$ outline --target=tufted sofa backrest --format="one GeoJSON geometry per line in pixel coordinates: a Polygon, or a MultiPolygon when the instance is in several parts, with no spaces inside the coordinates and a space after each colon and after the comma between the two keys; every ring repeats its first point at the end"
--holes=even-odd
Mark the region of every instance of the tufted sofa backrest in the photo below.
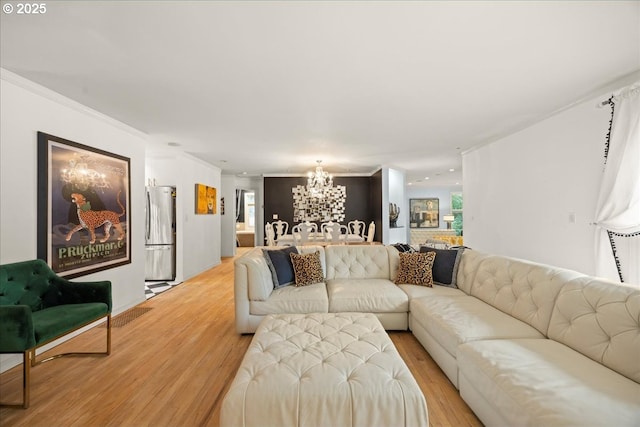
{"type": "Polygon", "coordinates": [[[57,276],[43,260],[37,259],[26,261],[1,265],[0,268],[0,305],[26,305],[30,307],[32,311],[37,311],[51,305],[52,300],[56,300],[57,288],[51,283],[57,276]]]}
{"type": "Polygon", "coordinates": [[[532,326],[546,336],[555,300],[563,285],[570,280],[584,275],[577,272],[517,259],[500,256],[487,256],[480,261],[470,289],[470,294],[480,299],[498,309],[532,326]]]}
{"type": "Polygon", "coordinates": [[[398,252],[395,248],[382,245],[335,245],[325,247],[326,273],[326,279],[390,279],[392,275],[389,251],[393,251],[398,252]]]}
{"type": "Polygon", "coordinates": [[[471,294],[471,286],[478,270],[479,266],[482,261],[491,256],[476,250],[466,249],[462,253],[458,268],[456,279],[456,286],[467,294],[471,294]]]}
{"type": "Polygon", "coordinates": [[[568,346],[590,358],[635,381],[640,383],[640,289],[586,276],[572,280],[562,288],[557,298],[550,322],[548,336],[552,339],[568,346]]]}
{"type": "MultiPolygon", "coordinates": [[[[234,281],[247,288],[248,295],[248,299],[254,301],[266,301],[274,289],[272,276],[263,254],[262,249],[267,249],[267,247],[256,247],[234,261],[235,268],[234,281]]],[[[302,254],[312,253],[316,251],[320,251],[320,258],[323,271],[326,277],[326,264],[323,246],[298,246],[297,251],[302,254]]],[[[271,250],[279,250],[284,249],[281,247],[270,247],[271,250]]]]}

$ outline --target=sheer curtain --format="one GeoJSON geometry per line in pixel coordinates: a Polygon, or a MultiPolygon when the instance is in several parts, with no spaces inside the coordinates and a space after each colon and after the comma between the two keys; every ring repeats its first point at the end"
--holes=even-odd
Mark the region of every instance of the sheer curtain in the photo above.
{"type": "Polygon", "coordinates": [[[605,155],[605,165],[596,210],[596,275],[640,286],[640,82],[636,82],[611,98],[609,102],[612,108],[612,118],[607,149],[605,155]]]}

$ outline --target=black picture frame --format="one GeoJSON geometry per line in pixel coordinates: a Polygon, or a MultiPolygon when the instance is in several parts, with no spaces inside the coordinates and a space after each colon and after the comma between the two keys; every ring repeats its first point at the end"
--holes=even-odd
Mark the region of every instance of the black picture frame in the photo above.
{"type": "Polygon", "coordinates": [[[68,278],[73,278],[131,263],[130,159],[126,157],[41,132],[37,132],[38,167],[37,236],[37,257],[44,260],[58,275],[68,278]]]}
{"type": "Polygon", "coordinates": [[[420,199],[410,199],[410,228],[439,228],[439,198],[422,198],[420,199]]]}

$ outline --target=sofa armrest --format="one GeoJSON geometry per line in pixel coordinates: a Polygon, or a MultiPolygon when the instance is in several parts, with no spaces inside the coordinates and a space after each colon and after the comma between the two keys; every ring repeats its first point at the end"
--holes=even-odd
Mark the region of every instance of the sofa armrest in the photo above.
{"type": "Polygon", "coordinates": [[[236,331],[240,334],[252,332],[250,322],[250,304],[248,290],[248,280],[247,265],[236,262],[234,270],[234,298],[236,331]]]}
{"type": "Polygon", "coordinates": [[[96,302],[101,302],[107,304],[108,312],[111,312],[112,306],[111,281],[73,282],[57,276],[52,282],[55,286],[58,294],[56,297],[57,303],[52,305],[67,304],[74,304],[96,302]]]}
{"type": "Polygon", "coordinates": [[[260,248],[256,248],[234,261],[236,273],[241,270],[242,277],[246,282],[245,286],[248,300],[253,300],[264,301],[268,299],[274,288],[272,275],[270,270],[260,248]],[[239,270],[239,267],[244,267],[244,269],[239,270]]]}
{"type": "Polygon", "coordinates": [[[26,305],[2,305],[0,308],[0,353],[13,353],[22,352],[35,346],[36,345],[31,308],[26,305]]]}

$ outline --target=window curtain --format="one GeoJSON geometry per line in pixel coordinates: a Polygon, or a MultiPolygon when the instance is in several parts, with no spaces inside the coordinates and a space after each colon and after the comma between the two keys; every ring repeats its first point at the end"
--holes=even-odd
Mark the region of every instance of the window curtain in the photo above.
{"type": "Polygon", "coordinates": [[[618,281],[640,286],[640,81],[610,98],[608,102],[612,109],[612,117],[605,152],[605,163],[599,195],[596,208],[596,275],[618,281]]]}
{"type": "Polygon", "coordinates": [[[235,202],[236,206],[235,213],[235,218],[236,222],[238,222],[240,217],[244,218],[244,202],[243,204],[244,196],[244,190],[236,189],[236,198],[235,202]]]}

